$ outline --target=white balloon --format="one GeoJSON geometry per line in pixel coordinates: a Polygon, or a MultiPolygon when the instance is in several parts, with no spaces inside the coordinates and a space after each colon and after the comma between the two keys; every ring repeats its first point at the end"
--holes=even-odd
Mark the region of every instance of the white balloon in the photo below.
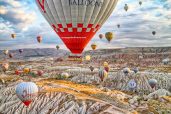
{"type": "Polygon", "coordinates": [[[36,96],[37,98],[38,92],[38,88],[36,84],[32,82],[23,82],[19,84],[18,84],[16,88],[16,93],[19,99],[27,106],[29,106],[29,105],[36,96]]]}
{"type": "Polygon", "coordinates": [[[128,83],[128,87],[131,89],[135,89],[137,85],[135,81],[136,80],[130,80],[128,83]]]}

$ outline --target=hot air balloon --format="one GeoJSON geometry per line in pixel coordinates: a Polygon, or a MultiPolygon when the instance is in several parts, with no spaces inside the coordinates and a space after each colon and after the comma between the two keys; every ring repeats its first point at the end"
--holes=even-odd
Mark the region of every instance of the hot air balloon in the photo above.
{"type": "Polygon", "coordinates": [[[162,62],[165,66],[166,65],[169,64],[170,60],[169,58],[165,58],[167,59],[163,59],[162,62]]]}
{"type": "Polygon", "coordinates": [[[127,10],[129,9],[127,4],[125,4],[124,9],[125,11],[129,11],[127,10]]]}
{"type": "Polygon", "coordinates": [[[20,75],[22,72],[23,71],[15,70],[15,74],[18,75],[20,75]]]}
{"type": "Polygon", "coordinates": [[[86,61],[90,61],[91,60],[91,56],[90,55],[86,55],[85,59],[86,61]]]}
{"type": "Polygon", "coordinates": [[[156,35],[156,32],[154,31],[151,32],[153,33],[151,34],[156,35]]]}
{"type": "Polygon", "coordinates": [[[13,40],[16,36],[16,34],[11,34],[11,38],[13,38],[13,40]]]}
{"type": "Polygon", "coordinates": [[[151,87],[152,88],[156,87],[157,83],[157,80],[155,79],[150,79],[148,82],[151,87]]]}
{"type": "Polygon", "coordinates": [[[40,44],[42,41],[42,37],[41,36],[37,36],[37,40],[40,44]]]}
{"type": "Polygon", "coordinates": [[[105,69],[104,70],[107,72],[109,72],[110,68],[111,67],[107,66],[103,68],[105,69]]]}
{"type": "Polygon", "coordinates": [[[9,58],[13,58],[13,54],[11,53],[9,53],[9,58]]]}
{"type": "Polygon", "coordinates": [[[105,35],[105,36],[109,43],[110,41],[111,43],[112,38],[113,40],[114,34],[111,32],[107,32],[105,35]]]}
{"type": "Polygon", "coordinates": [[[142,1],[139,1],[139,5],[141,6],[142,5],[142,1]]]}
{"type": "Polygon", "coordinates": [[[137,85],[134,79],[130,80],[128,83],[128,87],[130,90],[134,90],[135,89],[137,85]]]}
{"type": "Polygon", "coordinates": [[[19,49],[19,50],[20,55],[23,51],[22,49],[19,49]]]}
{"type": "Polygon", "coordinates": [[[104,62],[103,65],[104,67],[108,67],[108,62],[104,62]]]}
{"type": "Polygon", "coordinates": [[[58,51],[60,47],[57,45],[56,48],[58,51]]]}
{"type": "Polygon", "coordinates": [[[42,70],[38,70],[37,73],[38,76],[42,76],[44,72],[42,70]]]}
{"type": "Polygon", "coordinates": [[[105,36],[103,34],[99,34],[99,38],[101,39],[105,36]]]}
{"type": "Polygon", "coordinates": [[[111,14],[115,7],[118,0],[92,0],[94,1],[86,0],[36,0],[36,2],[42,14],[46,19],[54,30],[59,36],[69,50],[74,54],[81,54],[85,47],[89,42],[95,34],[101,27],[105,22],[111,14]]]}
{"type": "Polygon", "coordinates": [[[2,66],[2,68],[4,72],[8,70],[9,68],[9,64],[7,63],[3,63],[2,66]]]}
{"type": "Polygon", "coordinates": [[[10,52],[8,50],[4,50],[4,54],[6,55],[10,52]]]}
{"type": "Polygon", "coordinates": [[[117,27],[120,28],[120,24],[118,24],[117,27]]]}
{"type": "Polygon", "coordinates": [[[137,73],[139,71],[138,67],[134,67],[136,68],[133,68],[134,73],[137,73]]]}
{"type": "Polygon", "coordinates": [[[62,77],[69,78],[69,74],[65,72],[60,75],[64,76],[62,77]]]}
{"type": "Polygon", "coordinates": [[[23,69],[24,73],[28,74],[30,72],[30,68],[25,68],[23,69]]]}
{"type": "Polygon", "coordinates": [[[92,66],[89,67],[89,68],[91,71],[92,73],[94,71],[94,67],[92,66]]]}
{"type": "Polygon", "coordinates": [[[102,82],[103,81],[104,81],[105,78],[107,78],[108,74],[104,69],[100,69],[98,74],[102,82]]]}
{"type": "Polygon", "coordinates": [[[19,83],[16,88],[16,94],[21,101],[27,106],[29,106],[32,101],[37,97],[38,93],[38,88],[36,84],[32,82],[21,82],[23,83],[19,83]]]}
{"type": "Polygon", "coordinates": [[[91,46],[92,49],[95,50],[96,50],[97,46],[94,42],[91,46]]]}
{"type": "Polygon", "coordinates": [[[123,69],[123,73],[126,75],[127,75],[132,71],[130,69],[126,67],[126,68],[123,69]]]}

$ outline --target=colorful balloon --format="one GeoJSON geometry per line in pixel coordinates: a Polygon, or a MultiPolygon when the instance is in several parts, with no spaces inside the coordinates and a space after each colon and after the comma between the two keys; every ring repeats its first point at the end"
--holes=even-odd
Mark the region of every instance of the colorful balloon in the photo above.
{"type": "Polygon", "coordinates": [[[102,82],[103,81],[104,81],[105,78],[107,78],[108,74],[104,69],[100,69],[98,74],[102,82]]]}
{"type": "Polygon", "coordinates": [[[38,70],[37,73],[38,76],[42,76],[44,72],[42,70],[38,70]]]}
{"type": "Polygon", "coordinates": [[[91,71],[92,73],[94,71],[94,67],[92,66],[89,67],[89,68],[91,71]]]}
{"type": "Polygon", "coordinates": [[[37,36],[37,40],[40,44],[42,41],[42,37],[41,36],[37,36]]]}
{"type": "Polygon", "coordinates": [[[155,79],[150,79],[148,82],[151,87],[152,88],[156,87],[157,83],[157,80],[155,79]]]}
{"type": "Polygon", "coordinates": [[[103,34],[99,34],[99,38],[101,39],[105,37],[104,36],[103,34]]]}
{"type": "Polygon", "coordinates": [[[126,11],[128,11],[129,8],[127,4],[125,4],[124,9],[126,11]]]}
{"type": "Polygon", "coordinates": [[[19,49],[19,50],[20,55],[23,51],[22,49],[19,49]]]}
{"type": "Polygon", "coordinates": [[[118,0],[90,0],[36,0],[37,5],[39,8],[42,14],[46,19],[54,30],[59,36],[70,51],[75,54],[81,54],[85,47],[95,34],[101,27],[112,13],[118,1],[118,0]]]}
{"type": "Polygon", "coordinates": [[[24,73],[28,74],[30,72],[30,68],[25,68],[23,69],[24,73]]]}
{"type": "Polygon", "coordinates": [[[109,63],[108,65],[108,62],[104,62],[103,65],[104,67],[108,67],[109,63]]]}
{"type": "Polygon", "coordinates": [[[67,73],[62,73],[61,75],[66,78],[69,78],[69,74],[67,73]]]}
{"type": "Polygon", "coordinates": [[[58,51],[60,47],[57,45],[56,48],[58,51]]]}
{"type": "Polygon", "coordinates": [[[140,70],[136,67],[134,68],[133,69],[134,73],[136,73],[140,70]]]}
{"type": "Polygon", "coordinates": [[[129,81],[128,84],[128,88],[132,90],[136,88],[137,85],[134,79],[133,79],[129,81]]]}
{"type": "Polygon", "coordinates": [[[107,66],[103,68],[105,69],[104,70],[107,72],[109,72],[110,68],[111,67],[107,66]]]}
{"type": "Polygon", "coordinates": [[[96,50],[97,46],[94,42],[91,46],[92,49],[95,50],[96,50]]]}
{"type": "Polygon", "coordinates": [[[85,59],[86,61],[90,61],[91,60],[91,56],[90,55],[86,55],[85,59]]]}
{"type": "Polygon", "coordinates": [[[27,106],[29,106],[32,101],[37,97],[38,93],[38,88],[36,84],[32,82],[21,82],[23,83],[19,83],[16,88],[16,94],[21,101],[27,106]]]}
{"type": "Polygon", "coordinates": [[[130,69],[126,67],[126,68],[123,69],[123,73],[126,75],[130,73],[132,71],[130,69]]]}
{"type": "Polygon", "coordinates": [[[2,66],[4,72],[8,70],[9,68],[9,64],[7,63],[3,63],[2,66]]]}
{"type": "Polygon", "coordinates": [[[9,53],[9,58],[13,58],[13,54],[11,53],[9,53]]]}
{"type": "Polygon", "coordinates": [[[9,50],[4,50],[4,54],[7,55],[9,52],[9,50]]]}
{"type": "Polygon", "coordinates": [[[105,35],[105,36],[109,43],[110,41],[111,43],[112,38],[113,40],[114,34],[111,32],[107,32],[105,35]]]}
{"type": "Polygon", "coordinates": [[[11,38],[14,38],[12,39],[16,38],[16,34],[11,34],[11,38]]]}

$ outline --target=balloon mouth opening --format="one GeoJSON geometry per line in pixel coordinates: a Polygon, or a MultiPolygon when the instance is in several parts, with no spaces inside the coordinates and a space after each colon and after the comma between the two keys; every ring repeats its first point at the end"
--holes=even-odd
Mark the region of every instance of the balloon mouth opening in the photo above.
{"type": "Polygon", "coordinates": [[[24,102],[25,106],[29,107],[28,106],[30,105],[31,101],[24,101],[23,104],[24,102]]]}

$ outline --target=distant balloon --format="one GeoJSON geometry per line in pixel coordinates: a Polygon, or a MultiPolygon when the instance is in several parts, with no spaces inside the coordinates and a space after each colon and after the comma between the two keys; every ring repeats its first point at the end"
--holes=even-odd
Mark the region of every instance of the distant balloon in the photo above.
{"type": "Polygon", "coordinates": [[[13,58],[13,54],[11,53],[9,53],[9,58],[13,58]]]}
{"type": "Polygon", "coordinates": [[[24,73],[28,74],[30,72],[30,68],[25,68],[23,69],[24,73]]]}
{"type": "Polygon", "coordinates": [[[169,64],[170,60],[169,58],[165,58],[167,59],[163,59],[162,62],[165,66],[166,65],[169,64]]]}
{"type": "Polygon", "coordinates": [[[104,36],[103,34],[99,34],[99,38],[101,39],[105,37],[104,36]]]}
{"type": "Polygon", "coordinates": [[[104,71],[109,72],[110,68],[111,67],[107,66],[103,68],[106,70],[104,71]]]}
{"type": "Polygon", "coordinates": [[[142,1],[139,1],[139,5],[141,6],[142,5],[142,1]]]}
{"type": "Polygon", "coordinates": [[[108,62],[104,62],[103,65],[104,67],[108,67],[109,63],[108,65],[108,62]]]}
{"type": "Polygon", "coordinates": [[[11,38],[14,38],[12,39],[16,38],[16,34],[11,34],[11,38]]]}
{"type": "Polygon", "coordinates": [[[9,64],[7,63],[3,63],[2,66],[2,68],[4,72],[8,70],[9,68],[9,64]]]}
{"type": "Polygon", "coordinates": [[[134,90],[135,89],[137,85],[134,79],[133,79],[129,81],[128,84],[128,88],[132,90],[134,90]]]}
{"type": "Polygon", "coordinates": [[[4,50],[4,54],[6,55],[10,52],[8,50],[4,50]]]}
{"type": "Polygon", "coordinates": [[[44,72],[42,70],[38,70],[37,73],[38,76],[42,76],[44,72]]]}
{"type": "Polygon", "coordinates": [[[40,10],[42,14],[49,23],[54,30],[59,36],[69,50],[74,54],[81,54],[84,49],[89,42],[93,37],[97,31],[98,31],[108,18],[111,14],[115,7],[118,1],[119,0],[36,0],[37,5],[40,10]]]}
{"type": "Polygon", "coordinates": [[[57,45],[56,48],[58,51],[60,47],[57,45]]]}
{"type": "Polygon", "coordinates": [[[23,83],[19,83],[16,88],[16,94],[21,101],[27,106],[29,106],[32,101],[37,97],[38,93],[38,88],[36,84],[32,82],[21,82],[23,83]]]}
{"type": "Polygon", "coordinates": [[[92,66],[89,67],[89,68],[91,71],[92,73],[94,71],[94,67],[92,66]]]}
{"type": "Polygon", "coordinates": [[[20,55],[23,51],[22,49],[19,49],[19,50],[20,55]]]}
{"type": "Polygon", "coordinates": [[[69,78],[69,74],[65,72],[60,75],[64,76],[62,77],[69,78]]]}
{"type": "Polygon", "coordinates": [[[156,31],[152,31],[152,34],[155,35],[156,35],[156,31]]]}
{"type": "Polygon", "coordinates": [[[120,28],[120,24],[118,24],[117,27],[120,28]]]}
{"type": "Polygon", "coordinates": [[[42,41],[42,37],[41,36],[37,36],[37,40],[40,44],[42,41]]]}
{"type": "Polygon", "coordinates": [[[109,43],[110,42],[112,42],[110,41],[114,38],[114,34],[111,32],[107,32],[105,35],[105,36],[109,43]]]}
{"type": "Polygon", "coordinates": [[[108,74],[104,69],[100,69],[98,74],[102,82],[103,81],[104,81],[105,78],[107,78],[108,74]]]}
{"type": "Polygon", "coordinates": [[[86,55],[85,58],[86,61],[90,61],[91,60],[91,56],[90,55],[86,55]]]}
{"type": "Polygon", "coordinates": [[[124,9],[125,11],[129,11],[127,10],[129,9],[127,4],[125,4],[124,9]]]}
{"type": "Polygon", "coordinates": [[[134,73],[136,73],[140,70],[136,67],[134,68],[133,69],[134,73]]]}
{"type": "Polygon", "coordinates": [[[130,73],[132,71],[130,69],[126,67],[126,68],[123,69],[123,73],[126,75],[130,73]]]}
{"type": "Polygon", "coordinates": [[[151,87],[152,88],[156,87],[157,83],[157,80],[155,79],[150,79],[148,82],[151,87]]]}
{"type": "Polygon", "coordinates": [[[91,46],[92,49],[95,50],[96,50],[97,46],[94,42],[91,46]]]}

